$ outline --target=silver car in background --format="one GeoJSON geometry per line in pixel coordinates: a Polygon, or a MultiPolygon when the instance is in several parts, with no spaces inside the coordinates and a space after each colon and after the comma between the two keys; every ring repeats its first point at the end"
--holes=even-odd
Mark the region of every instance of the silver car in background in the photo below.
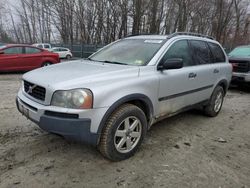
{"type": "Polygon", "coordinates": [[[219,113],[232,76],[232,66],[228,63],[228,59],[221,45],[210,37],[191,33],[176,33],[168,36],[152,35],[131,36],[108,45],[85,60],[80,60],[39,69],[26,73],[23,77],[23,85],[19,91],[16,102],[19,111],[46,131],[62,135],[67,138],[91,144],[97,147],[102,154],[107,158],[114,161],[124,160],[130,157],[135,153],[145,137],[148,129],[155,123],[165,118],[198,106],[202,108],[206,115],[213,117],[219,113]]]}
{"type": "Polygon", "coordinates": [[[59,56],[59,58],[64,59],[70,59],[74,56],[73,55],[70,49],[62,47],[53,47],[51,51],[58,54],[59,56]]]}

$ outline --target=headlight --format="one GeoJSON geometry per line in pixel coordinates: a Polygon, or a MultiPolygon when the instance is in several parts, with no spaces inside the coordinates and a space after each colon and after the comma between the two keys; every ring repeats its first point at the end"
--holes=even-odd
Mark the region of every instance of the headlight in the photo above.
{"type": "Polygon", "coordinates": [[[87,89],[73,89],[75,90],[63,91],[56,91],[53,95],[51,103],[52,106],[56,106],[60,107],[76,109],[88,109],[92,108],[93,100],[93,96],[91,91],[87,89]]]}

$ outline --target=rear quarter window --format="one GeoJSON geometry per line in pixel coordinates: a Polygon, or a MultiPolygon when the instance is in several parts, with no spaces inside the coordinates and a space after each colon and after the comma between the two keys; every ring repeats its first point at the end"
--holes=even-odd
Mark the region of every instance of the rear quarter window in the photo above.
{"type": "Polygon", "coordinates": [[[209,47],[213,55],[213,62],[216,63],[226,62],[226,58],[224,53],[219,45],[214,43],[208,42],[209,47]]]}
{"type": "Polygon", "coordinates": [[[63,52],[69,51],[67,49],[63,48],[61,48],[60,51],[65,51],[63,52]]]}

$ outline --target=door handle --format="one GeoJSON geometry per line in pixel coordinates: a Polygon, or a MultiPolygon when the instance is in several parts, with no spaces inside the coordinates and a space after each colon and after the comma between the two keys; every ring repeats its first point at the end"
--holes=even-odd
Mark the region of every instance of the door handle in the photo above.
{"type": "Polygon", "coordinates": [[[194,78],[198,75],[194,73],[189,73],[189,78],[194,78]]]}
{"type": "Polygon", "coordinates": [[[214,73],[219,73],[219,70],[218,69],[214,69],[214,73]]]}

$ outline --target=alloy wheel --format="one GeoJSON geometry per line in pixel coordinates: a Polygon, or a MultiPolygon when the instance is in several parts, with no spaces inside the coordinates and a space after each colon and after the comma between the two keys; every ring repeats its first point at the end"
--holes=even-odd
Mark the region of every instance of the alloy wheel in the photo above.
{"type": "Polygon", "coordinates": [[[214,109],[215,112],[219,112],[222,105],[223,99],[223,93],[222,92],[218,92],[218,93],[215,100],[214,109]]]}
{"type": "Polygon", "coordinates": [[[118,127],[115,133],[114,140],[115,147],[118,152],[123,153],[127,153],[134,149],[138,143],[141,137],[142,133],[142,126],[141,122],[138,118],[134,116],[130,116],[123,120],[118,127]]]}

